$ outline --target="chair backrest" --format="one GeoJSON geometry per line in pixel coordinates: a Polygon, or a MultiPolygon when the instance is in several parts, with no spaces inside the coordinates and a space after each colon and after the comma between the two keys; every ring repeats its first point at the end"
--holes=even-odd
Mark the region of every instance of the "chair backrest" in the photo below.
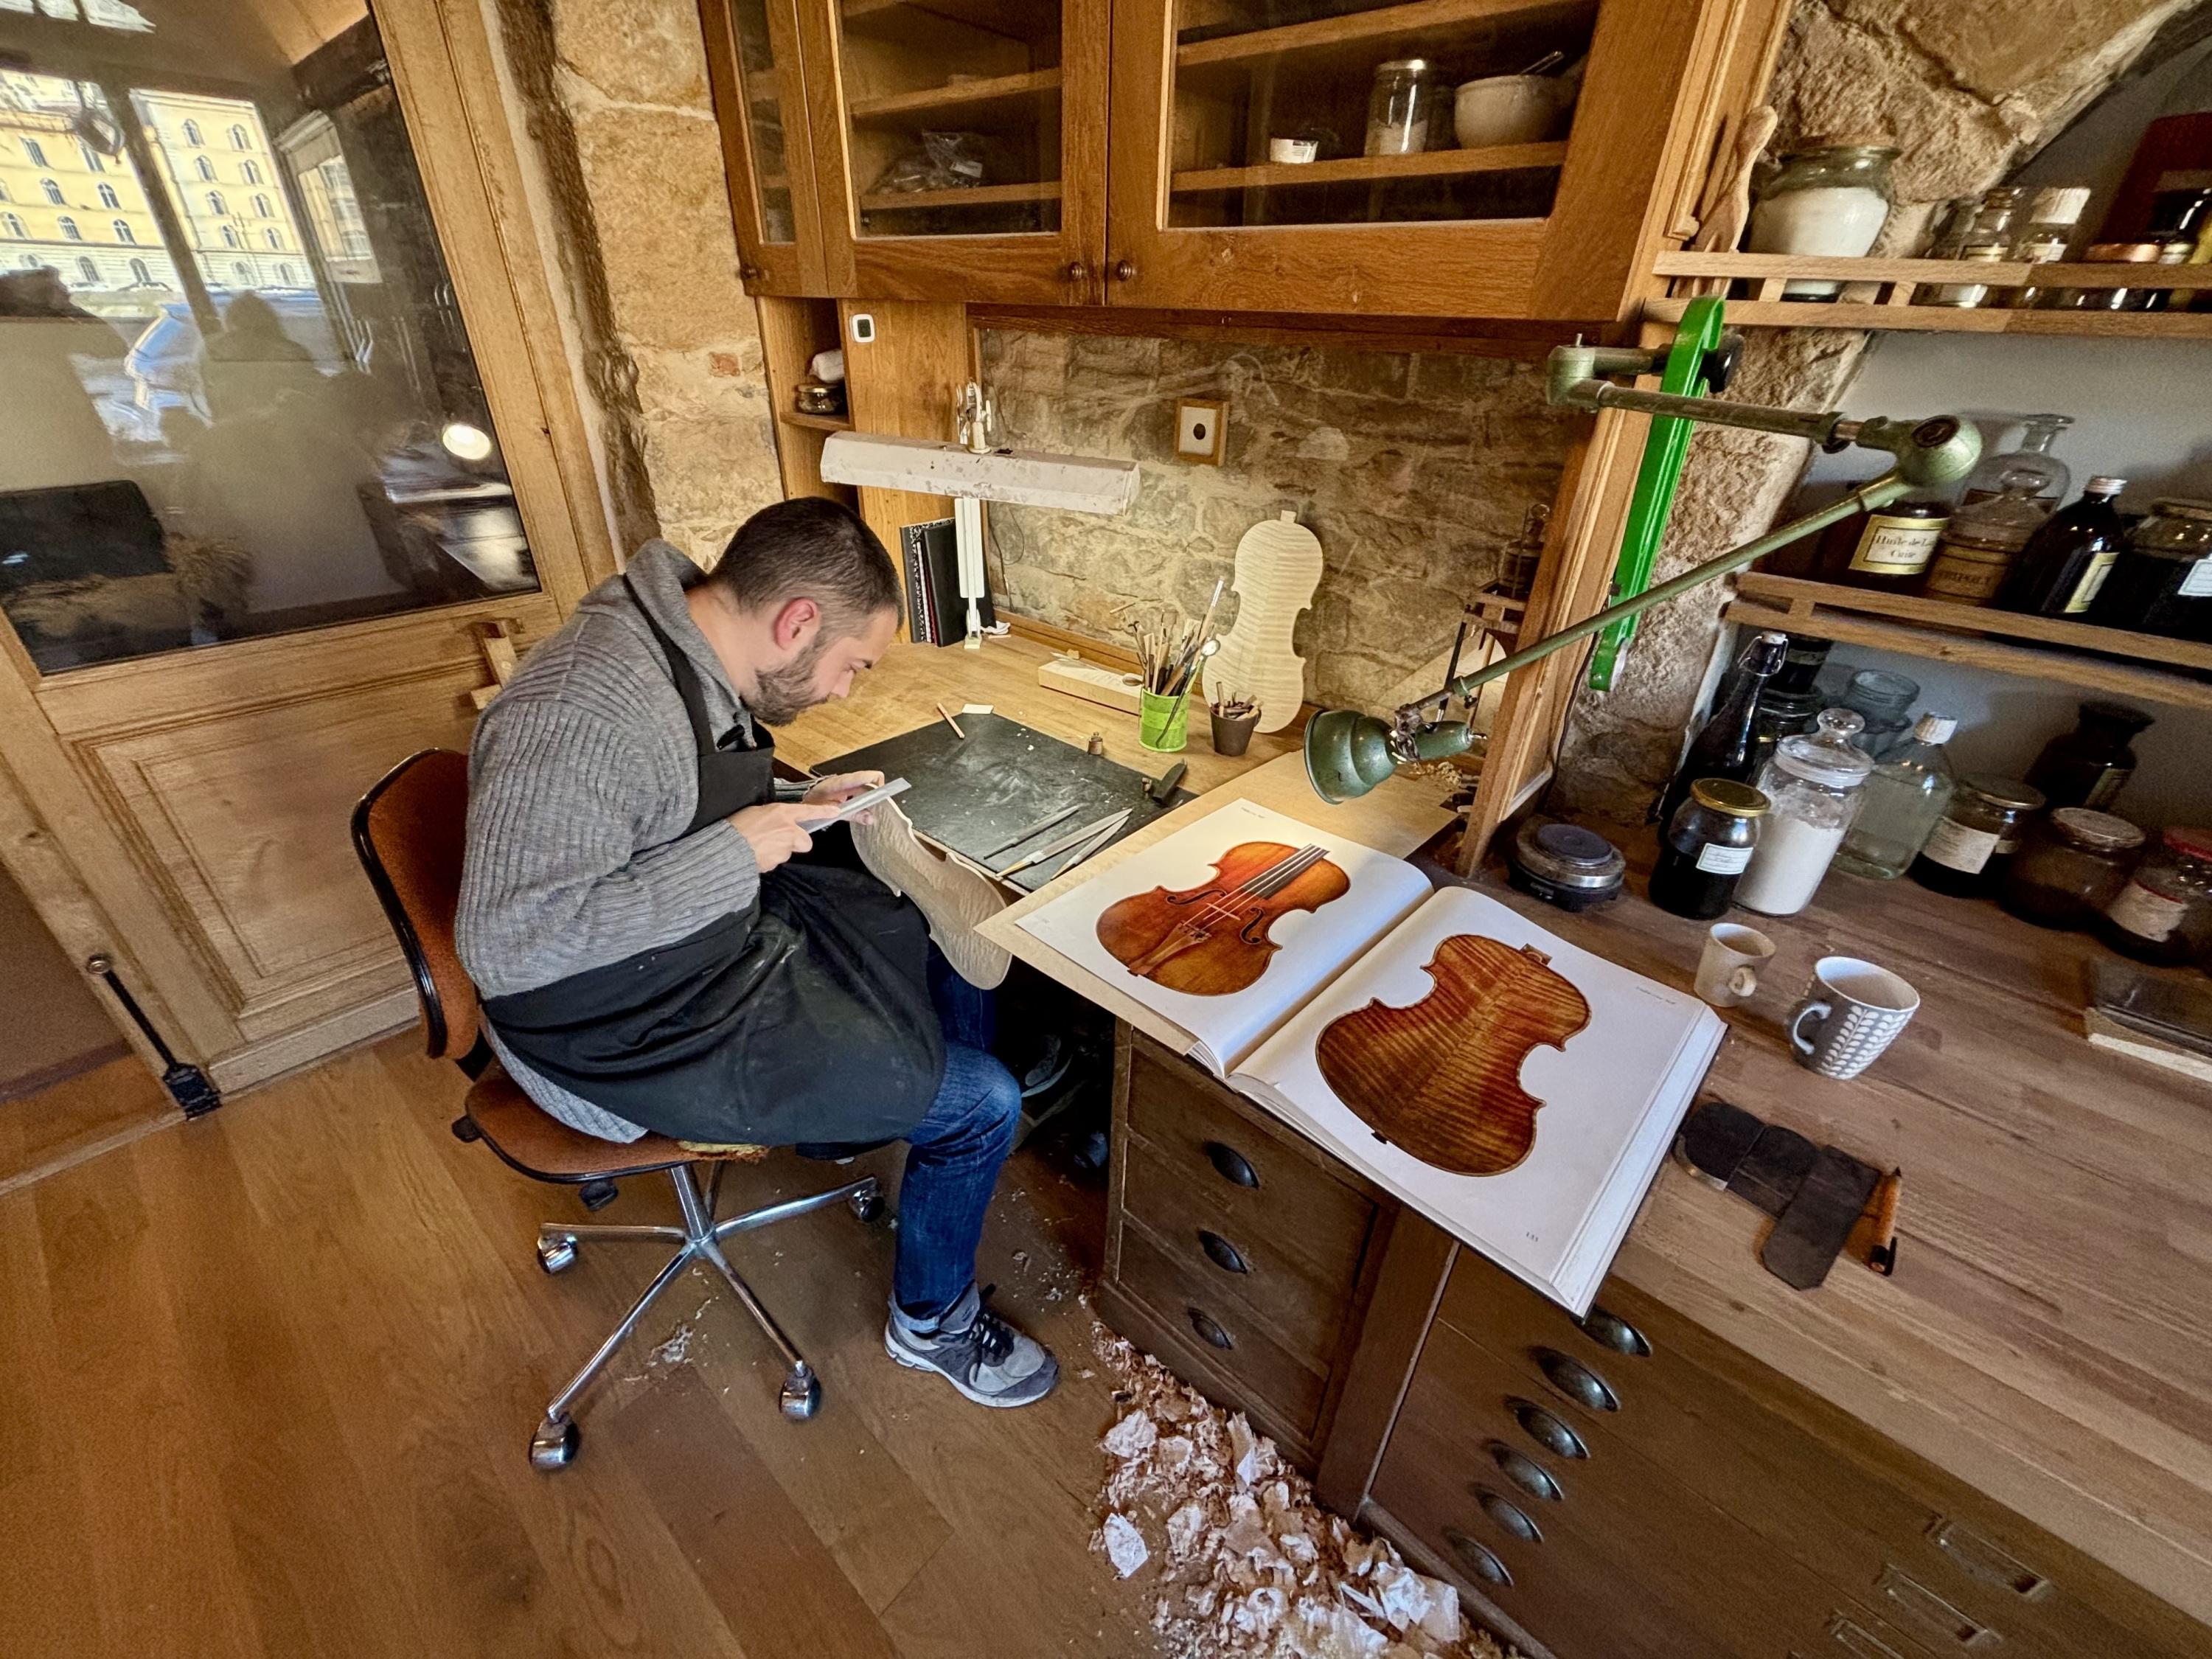
{"type": "Polygon", "coordinates": [[[459,961],[453,940],[465,849],[468,791],[466,756],[449,750],[428,749],[407,757],[371,787],[356,805],[350,823],[355,848],[404,951],[418,993],[429,1056],[460,1060],[475,1048],[481,1027],[477,991],[459,961]]]}

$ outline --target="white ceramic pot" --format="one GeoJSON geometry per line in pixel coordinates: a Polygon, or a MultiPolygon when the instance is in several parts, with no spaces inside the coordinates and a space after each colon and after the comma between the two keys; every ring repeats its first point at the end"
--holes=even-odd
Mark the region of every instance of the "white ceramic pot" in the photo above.
{"type": "Polygon", "coordinates": [[[1531,76],[1500,76],[1474,80],[1458,86],[1455,106],[1455,134],[1461,149],[1479,149],[1541,142],[1550,136],[1559,112],[1564,84],[1554,77],[1531,76]]]}

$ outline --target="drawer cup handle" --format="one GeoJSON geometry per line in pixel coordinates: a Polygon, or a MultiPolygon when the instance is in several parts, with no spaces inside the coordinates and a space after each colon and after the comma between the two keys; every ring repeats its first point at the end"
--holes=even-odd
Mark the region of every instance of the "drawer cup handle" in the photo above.
{"type": "Polygon", "coordinates": [[[2051,1592],[2053,1583],[1960,1521],[1942,1518],[1929,1530],[1933,1542],[1974,1578],[2002,1586],[2024,1599],[2037,1600],[2051,1592]]]}
{"type": "Polygon", "coordinates": [[[1502,1587],[1510,1587],[1514,1581],[1510,1571],[1498,1556],[1480,1542],[1457,1528],[1448,1527],[1443,1529],[1444,1538],[1462,1563],[1474,1577],[1486,1583],[1502,1587]]]}
{"type": "Polygon", "coordinates": [[[1838,1612],[1832,1620],[1826,1632],[1835,1644],[1857,1659],[1905,1659],[1895,1649],[1874,1636],[1846,1614],[1838,1612]]]}
{"type": "Polygon", "coordinates": [[[1635,1327],[1601,1307],[1595,1307],[1579,1322],[1583,1332],[1599,1345],[1630,1357],[1649,1357],[1652,1351],[1649,1341],[1635,1327]]]}
{"type": "Polygon", "coordinates": [[[1212,1346],[1224,1352],[1233,1350],[1236,1340],[1230,1332],[1201,1310],[1191,1308],[1187,1310],[1191,1325],[1198,1335],[1212,1346]]]}
{"type": "Polygon", "coordinates": [[[1586,1445],[1571,1426],[1544,1408],[1525,1400],[1510,1399],[1506,1402],[1520,1425],[1539,1445],[1561,1457],[1571,1460],[1587,1459],[1589,1455],[1586,1445]]]}
{"type": "Polygon", "coordinates": [[[1476,1488],[1476,1494],[1480,1506],[1486,1516],[1507,1534],[1523,1542],[1534,1544],[1542,1542],[1542,1533],[1532,1518],[1504,1495],[1486,1488],[1476,1488]]]}
{"type": "Polygon", "coordinates": [[[1620,1408],[1619,1400],[1604,1380],[1588,1366],[1564,1353],[1547,1348],[1535,1351],[1538,1363],[1547,1380],[1568,1398],[1594,1412],[1617,1412],[1620,1408]]]}
{"type": "Polygon", "coordinates": [[[1200,1229],[1198,1236],[1202,1249],[1213,1264],[1225,1272],[1241,1274],[1249,1273],[1251,1270],[1249,1263],[1235,1246],[1220,1236],[1208,1230],[1200,1229]]]}
{"type": "Polygon", "coordinates": [[[1257,1189],[1261,1184],[1258,1174],[1246,1158],[1234,1149],[1218,1142],[1207,1142],[1205,1147],[1206,1156],[1218,1173],[1225,1180],[1243,1188],[1257,1189]]]}
{"type": "Polygon", "coordinates": [[[1545,1502],[1557,1502],[1564,1497],[1563,1490],[1556,1480],[1539,1465],[1515,1449],[1501,1443],[1493,1443],[1490,1449],[1494,1462],[1504,1475],[1529,1495],[1545,1502]]]}
{"type": "Polygon", "coordinates": [[[1942,1598],[1891,1564],[1887,1564],[1876,1586],[1893,1611],[1905,1621],[1958,1651],[1978,1651],[1999,1642],[1999,1633],[1942,1598]]]}

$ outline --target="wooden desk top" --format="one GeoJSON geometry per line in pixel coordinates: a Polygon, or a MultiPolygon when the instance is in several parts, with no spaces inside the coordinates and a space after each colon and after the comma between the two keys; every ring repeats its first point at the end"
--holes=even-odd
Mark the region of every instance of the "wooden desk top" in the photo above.
{"type": "MultiPolygon", "coordinates": [[[[1943,897],[1906,880],[1879,884],[1832,872],[1812,909],[1788,921],[1729,913],[1771,936],[1778,951],[1749,1006],[1726,1012],[1731,1032],[1707,1079],[1707,1092],[1904,1176],[1899,1266],[1889,1279],[1842,1261],[1817,1292],[1795,1292],[1758,1265],[1765,1216],[1668,1164],[1615,1261],[1615,1273],[2191,1615],[2212,1624],[2212,1086],[2087,1045],[2079,1016],[2086,961],[2105,952],[2090,939],[2019,923],[1989,902],[1943,897]],[[1899,971],[1922,993],[1923,1008],[1896,1045],[1856,1081],[1825,1080],[1793,1063],[1781,1026],[1821,954],[1863,956],[1899,971]]],[[[1551,930],[1663,982],[1690,989],[1705,928],[1631,897],[1575,917],[1511,891],[1494,869],[1476,884],[1551,930]]]]}

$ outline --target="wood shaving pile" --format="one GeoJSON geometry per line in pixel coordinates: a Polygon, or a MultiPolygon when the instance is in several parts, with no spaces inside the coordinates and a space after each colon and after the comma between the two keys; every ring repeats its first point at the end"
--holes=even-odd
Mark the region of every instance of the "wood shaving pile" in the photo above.
{"type": "Polygon", "coordinates": [[[1105,1515],[1091,1544],[1125,1579],[1158,1557],[1154,1625],[1168,1659],[1517,1659],[1462,1619],[1455,1589],[1411,1570],[1387,1541],[1368,1538],[1315,1503],[1310,1485],[1242,1415],[1224,1412],[1102,1325],[1094,1330],[1094,1347],[1114,1378],[1123,1414],[1100,1442],[1109,1463],[1100,1500],[1105,1515]]]}

